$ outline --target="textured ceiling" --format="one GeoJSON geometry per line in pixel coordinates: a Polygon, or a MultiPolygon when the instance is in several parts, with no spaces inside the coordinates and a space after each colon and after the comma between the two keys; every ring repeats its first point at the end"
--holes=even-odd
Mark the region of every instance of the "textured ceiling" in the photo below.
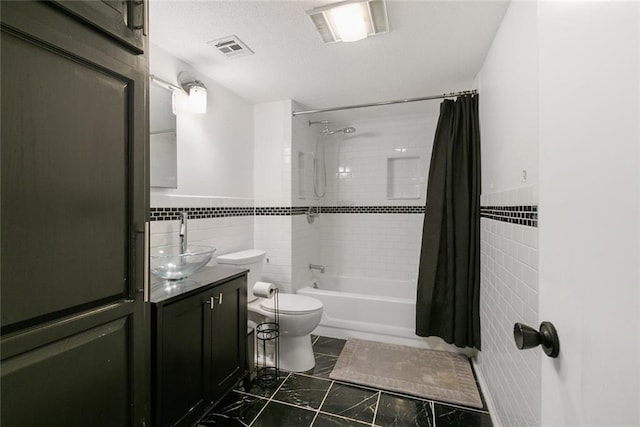
{"type": "Polygon", "coordinates": [[[252,103],[292,99],[310,108],[320,108],[423,96],[469,89],[482,63],[508,5],[506,1],[412,1],[386,0],[391,32],[352,43],[323,44],[307,14],[307,10],[330,3],[326,1],[184,1],[150,0],[150,38],[152,42],[252,103]],[[228,59],[205,43],[232,34],[236,35],[254,51],[254,55],[228,59]]]}

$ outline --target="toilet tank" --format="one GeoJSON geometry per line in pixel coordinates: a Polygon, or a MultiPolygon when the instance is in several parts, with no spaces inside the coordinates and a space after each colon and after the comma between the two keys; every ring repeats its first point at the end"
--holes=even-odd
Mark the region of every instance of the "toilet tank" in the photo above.
{"type": "Polygon", "coordinates": [[[217,263],[237,266],[241,268],[245,268],[249,269],[247,284],[247,291],[249,300],[255,299],[252,292],[255,282],[259,281],[262,276],[262,267],[266,252],[260,249],[251,249],[217,256],[217,263]]]}

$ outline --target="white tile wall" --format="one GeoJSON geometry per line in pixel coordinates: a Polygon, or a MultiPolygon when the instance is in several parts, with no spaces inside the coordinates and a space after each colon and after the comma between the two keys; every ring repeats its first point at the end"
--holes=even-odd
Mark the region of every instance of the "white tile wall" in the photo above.
{"type": "Polygon", "coordinates": [[[320,250],[321,264],[325,265],[327,274],[331,274],[409,280],[417,280],[423,220],[424,215],[420,214],[322,214],[316,221],[320,228],[320,250]]]}
{"type": "Polygon", "coordinates": [[[323,264],[320,255],[320,246],[319,242],[320,234],[320,227],[315,219],[313,224],[309,224],[305,215],[296,215],[291,217],[293,229],[292,246],[292,263],[293,267],[292,276],[292,284],[294,291],[307,285],[312,277],[312,273],[309,269],[309,264],[323,264]]]}
{"type": "MultiPolygon", "coordinates": [[[[252,216],[233,217],[202,219],[192,219],[187,222],[188,244],[199,244],[216,247],[216,256],[249,248],[253,246],[254,222],[252,216]]],[[[179,221],[151,221],[150,226],[150,243],[152,247],[179,243],[179,221]]]]}
{"type": "MultiPolygon", "coordinates": [[[[293,149],[295,153],[302,152],[304,156],[293,155],[292,191],[292,205],[309,206],[317,203],[327,206],[345,205],[350,206],[424,205],[431,149],[438,113],[436,107],[427,114],[330,123],[329,128],[337,129],[347,126],[357,127],[357,133],[349,135],[337,134],[323,139],[327,171],[327,194],[318,202],[313,194],[313,157],[321,126],[308,126],[306,121],[293,121],[293,149]],[[387,198],[388,183],[387,170],[388,158],[415,157],[420,173],[416,181],[421,197],[401,200],[387,198]],[[304,183],[299,183],[301,175],[297,173],[300,159],[305,160],[304,183]]],[[[334,274],[415,280],[417,275],[423,214],[322,214],[312,225],[307,224],[305,216],[293,216],[293,286],[305,283],[312,276],[307,267],[309,263],[325,265],[327,274],[334,274]]]]}
{"type": "MultiPolygon", "coordinates": [[[[322,126],[318,125],[309,126],[307,116],[293,118],[292,148],[293,152],[291,170],[292,206],[318,206],[319,202],[314,193],[313,182],[313,168],[316,146],[322,126]]],[[[319,239],[320,229],[317,219],[313,224],[308,224],[306,215],[295,215],[291,217],[292,227],[292,289],[296,290],[307,285],[313,274],[309,269],[309,264],[321,264],[319,239]]],[[[307,109],[302,106],[294,104],[294,109],[299,110],[307,109]]]]}
{"type": "Polygon", "coordinates": [[[426,194],[426,185],[432,146],[438,115],[437,109],[430,115],[414,115],[372,120],[362,120],[331,124],[332,128],[340,128],[344,126],[355,126],[358,132],[348,135],[338,133],[325,139],[327,173],[327,194],[323,199],[323,205],[424,205],[426,194]],[[420,199],[392,200],[387,197],[388,180],[387,175],[388,158],[415,157],[422,175],[416,178],[420,199]]]}
{"type": "Polygon", "coordinates": [[[266,259],[263,268],[262,280],[274,283],[285,292],[292,292],[292,216],[254,216],[254,248],[266,250],[266,259]]]}
{"type": "MultiPolygon", "coordinates": [[[[250,248],[253,244],[253,216],[242,216],[240,217],[232,217],[201,219],[190,219],[187,224],[188,240],[189,244],[199,244],[216,247],[216,256],[227,253],[250,248]]],[[[151,207],[253,207],[253,200],[245,198],[207,197],[165,194],[157,192],[151,194],[151,207]]],[[[179,243],[179,220],[172,221],[150,221],[150,246],[154,247],[179,243]]]]}
{"type": "MultiPolygon", "coordinates": [[[[540,348],[520,351],[516,348],[513,336],[513,326],[517,321],[537,328],[539,324],[538,311],[538,251],[537,228],[481,218],[481,320],[482,350],[477,357],[477,367],[487,384],[495,409],[494,415],[504,427],[540,426],[540,371],[541,353],[540,348]]],[[[482,206],[537,205],[537,191],[535,187],[525,187],[482,196],[481,201],[482,206]]]]}
{"type": "MultiPolygon", "coordinates": [[[[316,146],[322,126],[318,125],[309,126],[307,116],[293,118],[292,124],[292,147],[291,182],[292,196],[291,198],[292,206],[301,206],[316,205],[318,197],[315,196],[313,186],[313,169],[316,146]]],[[[294,109],[303,110],[306,108],[294,104],[294,109]]]]}

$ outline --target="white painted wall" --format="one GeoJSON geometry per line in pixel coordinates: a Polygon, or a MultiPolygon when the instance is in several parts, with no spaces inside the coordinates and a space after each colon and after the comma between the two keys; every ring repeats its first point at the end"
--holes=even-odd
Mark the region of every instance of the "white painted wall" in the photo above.
{"type": "MultiPolygon", "coordinates": [[[[518,351],[513,340],[513,326],[515,322],[525,322],[536,328],[538,324],[537,229],[483,218],[481,240],[481,322],[482,350],[477,357],[478,374],[483,380],[485,392],[496,426],[540,426],[540,350],[518,351]]],[[[481,205],[488,206],[537,205],[538,73],[537,7],[535,2],[511,2],[476,80],[480,94],[480,119],[482,146],[482,190],[481,205]],[[522,169],[527,171],[527,182],[522,182],[522,169]]]]}
{"type": "Polygon", "coordinates": [[[538,74],[536,2],[512,2],[503,20],[476,80],[480,89],[480,117],[482,145],[482,193],[487,194],[537,183],[538,161],[537,157],[538,125],[538,74]],[[527,170],[527,182],[523,182],[522,171],[527,170]]]}
{"type": "Polygon", "coordinates": [[[558,331],[561,345],[559,359],[542,359],[542,425],[640,426],[640,320],[638,316],[640,243],[639,151],[640,69],[640,4],[636,2],[540,2],[538,6],[540,67],[540,237],[540,319],[553,321],[558,331]]]}
{"type": "MultiPolygon", "coordinates": [[[[150,73],[177,85],[177,76],[180,71],[187,71],[204,82],[208,92],[208,108],[206,114],[198,115],[179,108],[177,114],[177,143],[178,189],[151,188],[150,201],[152,207],[253,207],[253,106],[183,62],[150,43],[150,73]]],[[[191,220],[188,227],[190,242],[217,247],[217,255],[253,247],[253,216],[234,217],[191,220]]],[[[178,243],[178,221],[151,221],[151,246],[178,243]]]]}
{"type": "Polygon", "coordinates": [[[252,198],[254,190],[253,185],[253,109],[252,105],[183,62],[151,43],[150,48],[150,73],[177,85],[177,76],[180,71],[188,71],[206,85],[208,93],[207,114],[194,114],[182,109],[177,113],[177,135],[178,189],[151,189],[152,196],[158,194],[252,198]]]}

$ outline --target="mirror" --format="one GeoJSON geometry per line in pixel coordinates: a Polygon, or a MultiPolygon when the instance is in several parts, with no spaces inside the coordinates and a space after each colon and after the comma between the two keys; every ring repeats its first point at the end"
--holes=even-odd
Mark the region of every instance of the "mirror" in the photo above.
{"type": "Polygon", "coordinates": [[[162,87],[156,84],[150,84],[150,187],[177,188],[177,148],[176,117],[173,113],[172,102],[173,93],[169,90],[162,87]]]}

